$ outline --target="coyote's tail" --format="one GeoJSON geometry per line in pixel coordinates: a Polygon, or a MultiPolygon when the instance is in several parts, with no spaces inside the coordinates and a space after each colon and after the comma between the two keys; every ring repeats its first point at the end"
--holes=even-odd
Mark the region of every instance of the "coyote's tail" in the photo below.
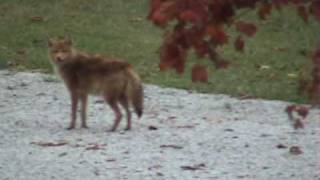
{"type": "Polygon", "coordinates": [[[140,79],[138,75],[132,69],[128,69],[128,79],[127,94],[129,99],[130,99],[136,114],[139,118],[142,116],[143,112],[143,87],[140,79]]]}

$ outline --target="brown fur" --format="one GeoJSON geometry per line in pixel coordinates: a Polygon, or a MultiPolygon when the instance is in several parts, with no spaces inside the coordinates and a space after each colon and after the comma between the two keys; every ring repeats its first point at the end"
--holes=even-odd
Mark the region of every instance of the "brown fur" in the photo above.
{"type": "Polygon", "coordinates": [[[72,105],[71,108],[71,119],[69,129],[75,128],[76,122],[76,112],[79,99],[81,102],[81,117],[82,123],[81,127],[87,128],[86,119],[86,111],[88,94],[98,94],[102,95],[115,114],[114,124],[111,131],[115,131],[120,121],[121,121],[122,115],[118,104],[121,104],[125,110],[127,115],[127,123],[126,130],[131,130],[131,113],[129,109],[129,105],[132,104],[138,117],[141,117],[143,108],[143,90],[140,78],[133,70],[129,63],[111,58],[106,58],[99,55],[93,55],[83,52],[78,52],[72,48],[72,43],[70,39],[66,38],[53,40],[49,40],[48,42],[51,59],[58,73],[64,81],[70,93],[72,105]]]}

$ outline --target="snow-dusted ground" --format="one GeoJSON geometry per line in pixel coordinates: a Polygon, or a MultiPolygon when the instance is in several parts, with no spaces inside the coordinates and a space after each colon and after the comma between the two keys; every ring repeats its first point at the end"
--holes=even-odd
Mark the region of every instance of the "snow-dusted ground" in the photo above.
{"type": "Polygon", "coordinates": [[[186,180],[191,179],[228,179],[263,180],[311,180],[320,178],[320,116],[318,110],[313,110],[306,121],[305,129],[299,130],[294,130],[291,125],[284,110],[288,103],[279,101],[251,100],[240,100],[224,95],[213,95],[193,93],[182,90],[163,88],[151,85],[145,85],[145,107],[143,119],[137,120],[134,115],[133,130],[126,132],[122,130],[125,125],[124,120],[117,132],[106,132],[111,126],[113,122],[113,115],[110,109],[103,103],[99,97],[91,97],[88,110],[88,121],[89,129],[65,130],[69,123],[70,105],[68,94],[63,84],[55,81],[51,76],[37,73],[11,73],[7,71],[0,71],[0,180],[40,180],[55,179],[59,180],[118,179],[138,180],[151,179],[163,179],[167,180],[176,179],[186,180]],[[300,156],[289,153],[289,148],[293,146],[299,146],[303,152],[300,156]]]}

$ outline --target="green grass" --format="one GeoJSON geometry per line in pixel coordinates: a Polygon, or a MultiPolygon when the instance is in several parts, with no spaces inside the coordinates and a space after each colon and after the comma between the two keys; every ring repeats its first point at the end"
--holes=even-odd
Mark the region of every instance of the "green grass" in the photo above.
{"type": "MultiPolygon", "coordinates": [[[[220,50],[223,56],[233,61],[229,69],[217,70],[213,68],[209,61],[196,59],[191,53],[184,75],[178,75],[173,72],[159,72],[158,67],[160,46],[163,32],[151,24],[146,18],[148,11],[149,0],[110,0],[106,1],[94,0],[89,1],[85,0],[54,0],[50,1],[36,0],[1,0],[0,5],[0,68],[6,68],[7,64],[12,64],[19,69],[41,69],[51,72],[52,68],[48,59],[46,43],[47,36],[57,36],[67,34],[71,35],[77,48],[92,52],[115,56],[126,60],[133,64],[145,82],[166,86],[195,90],[208,93],[222,93],[237,96],[244,94],[261,98],[287,100],[302,103],[308,102],[306,97],[297,95],[298,77],[293,76],[300,73],[308,60],[305,54],[314,47],[316,39],[320,37],[317,31],[320,27],[316,22],[312,21],[306,25],[295,13],[290,11],[274,12],[268,20],[263,22],[258,22],[260,30],[255,37],[247,40],[245,54],[235,52],[231,43],[220,50]],[[190,79],[190,67],[197,62],[210,65],[210,79],[208,84],[192,83],[190,79]],[[34,16],[40,16],[45,21],[31,21],[34,16]],[[277,48],[284,49],[278,52],[277,48]],[[258,68],[262,66],[267,68],[258,68]]],[[[251,13],[243,17],[256,21],[251,13]]],[[[230,42],[235,35],[234,30],[230,28],[231,37],[230,42]]]]}

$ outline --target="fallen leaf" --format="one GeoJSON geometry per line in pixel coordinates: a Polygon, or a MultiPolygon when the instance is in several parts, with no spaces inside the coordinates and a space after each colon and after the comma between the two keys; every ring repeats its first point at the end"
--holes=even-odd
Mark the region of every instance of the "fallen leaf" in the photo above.
{"type": "Polygon", "coordinates": [[[150,167],[149,166],[148,170],[151,170],[163,168],[162,167],[161,165],[155,165],[150,167]]]}
{"type": "Polygon", "coordinates": [[[183,147],[182,146],[174,145],[161,145],[160,148],[169,148],[178,149],[182,149],[183,147]]]}
{"type": "Polygon", "coordinates": [[[196,126],[192,125],[184,125],[180,126],[176,126],[176,128],[194,128],[196,126]]]}
{"type": "Polygon", "coordinates": [[[199,164],[198,164],[191,166],[186,165],[188,166],[182,166],[180,167],[184,170],[192,170],[192,171],[204,169],[203,168],[207,166],[203,163],[199,164]]]}
{"type": "Polygon", "coordinates": [[[288,147],[282,144],[278,144],[276,147],[279,149],[283,149],[288,148],[288,147]]]}
{"type": "Polygon", "coordinates": [[[68,144],[68,142],[66,141],[62,141],[58,142],[31,142],[31,144],[33,144],[43,147],[50,147],[63,146],[68,144]]]}
{"type": "Polygon", "coordinates": [[[169,115],[168,120],[172,120],[177,118],[174,116],[170,116],[169,115]]]}
{"type": "Polygon", "coordinates": [[[154,126],[151,125],[147,128],[150,130],[158,130],[158,128],[154,126]]]}
{"type": "Polygon", "coordinates": [[[97,168],[96,170],[95,168],[94,173],[96,176],[100,176],[100,172],[97,168]]]}
{"type": "Polygon", "coordinates": [[[86,146],[86,150],[101,150],[105,149],[104,146],[105,148],[105,144],[90,143],[88,146],[87,148],[86,146]]]}
{"type": "Polygon", "coordinates": [[[160,172],[157,172],[156,175],[159,176],[164,176],[164,174],[160,172]]]}
{"type": "Polygon", "coordinates": [[[110,162],[115,162],[117,160],[115,159],[108,159],[105,161],[110,162]]]}
{"type": "Polygon", "coordinates": [[[303,153],[300,147],[298,146],[292,146],[292,148],[291,146],[289,150],[290,154],[295,155],[299,155],[303,153]]]}
{"type": "Polygon", "coordinates": [[[230,128],[228,128],[223,131],[230,132],[234,132],[234,130],[230,128]]]}
{"type": "Polygon", "coordinates": [[[58,155],[60,157],[66,156],[68,153],[66,152],[64,152],[58,155]]]}

